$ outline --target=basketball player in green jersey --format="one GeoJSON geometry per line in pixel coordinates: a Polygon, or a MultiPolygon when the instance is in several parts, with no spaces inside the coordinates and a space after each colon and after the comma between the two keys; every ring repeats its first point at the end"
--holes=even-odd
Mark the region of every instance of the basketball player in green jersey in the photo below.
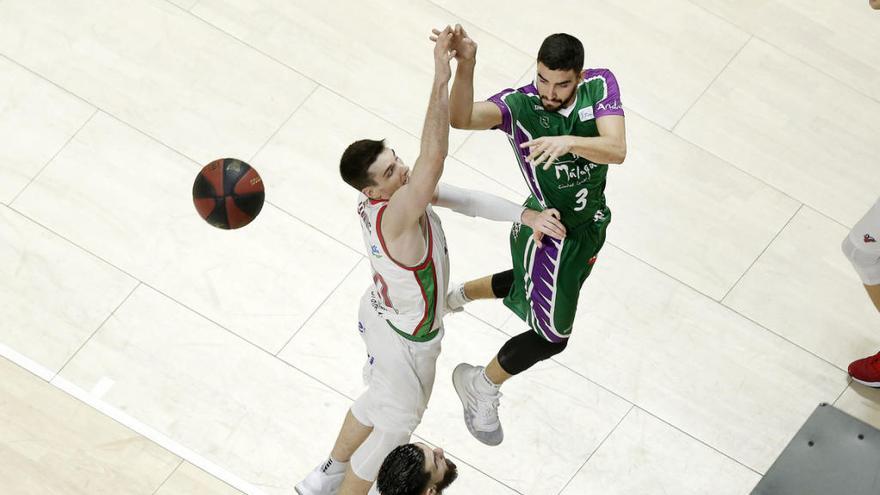
{"type": "Polygon", "coordinates": [[[465,422],[471,434],[486,445],[498,445],[504,438],[497,411],[501,386],[507,379],[564,350],[574,322],[580,288],[589,275],[603,242],[611,216],[604,195],[608,164],[623,163],[626,153],[624,115],[616,79],[608,69],[583,69],[584,51],[580,40],[567,34],[553,34],[545,39],[537,56],[537,73],[533,83],[517,89],[506,89],[484,101],[473,102],[473,78],[477,45],[460,26],[455,26],[453,44],[458,64],[450,96],[450,122],[455,129],[497,129],[508,135],[517,163],[531,193],[524,204],[533,210],[557,209],[568,235],[562,240],[545,237],[543,243],[536,243],[529,227],[515,223],[509,237],[514,270],[464,284],[450,291],[449,307],[456,309],[471,299],[503,297],[505,305],[530,326],[530,330],[507,341],[485,368],[462,363],[453,372],[453,383],[463,404],[465,422]]]}

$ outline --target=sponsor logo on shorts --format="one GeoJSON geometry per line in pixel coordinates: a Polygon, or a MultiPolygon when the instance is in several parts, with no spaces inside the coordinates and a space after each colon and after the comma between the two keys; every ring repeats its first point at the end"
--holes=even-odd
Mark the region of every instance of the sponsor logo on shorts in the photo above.
{"type": "Polygon", "coordinates": [[[597,256],[592,256],[588,261],[588,265],[592,266],[593,265],[595,264],[597,260],[597,256]]]}
{"type": "Polygon", "coordinates": [[[360,333],[365,333],[365,326],[362,322],[358,322],[358,329],[360,333]]]}
{"type": "Polygon", "coordinates": [[[865,243],[870,243],[877,242],[875,238],[874,238],[868,234],[865,234],[863,239],[865,243]]]}
{"type": "Polygon", "coordinates": [[[371,254],[377,257],[377,258],[381,258],[383,257],[381,253],[379,248],[375,245],[371,245],[371,254]]]}
{"type": "Polygon", "coordinates": [[[605,216],[603,211],[601,210],[597,210],[593,217],[594,222],[600,222],[605,220],[605,216]]]}
{"type": "Polygon", "coordinates": [[[521,224],[519,223],[514,223],[513,225],[511,234],[514,241],[516,241],[518,237],[521,228],[521,224]]]}

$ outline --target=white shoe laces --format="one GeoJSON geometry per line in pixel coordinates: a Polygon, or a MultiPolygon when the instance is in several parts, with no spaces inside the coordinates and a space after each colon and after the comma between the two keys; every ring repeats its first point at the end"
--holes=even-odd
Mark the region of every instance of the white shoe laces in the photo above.
{"type": "Polygon", "coordinates": [[[497,411],[500,404],[500,398],[502,395],[500,391],[493,394],[483,394],[475,390],[474,399],[472,403],[472,411],[474,414],[474,427],[482,431],[493,431],[497,429],[500,424],[497,411]]]}

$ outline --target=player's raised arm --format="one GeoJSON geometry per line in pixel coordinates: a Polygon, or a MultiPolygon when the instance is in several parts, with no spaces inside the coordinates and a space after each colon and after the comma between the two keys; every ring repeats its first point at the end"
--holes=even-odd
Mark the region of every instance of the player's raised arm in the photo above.
{"type": "Polygon", "coordinates": [[[474,74],[477,45],[460,25],[456,25],[453,34],[453,43],[452,47],[456,52],[457,67],[450,95],[450,122],[453,127],[459,129],[484,130],[492,128],[502,124],[502,112],[494,103],[484,101],[474,102],[473,78],[474,74]]]}
{"type": "Polygon", "coordinates": [[[442,173],[444,162],[448,152],[449,119],[448,114],[448,82],[451,76],[450,61],[455,55],[452,45],[452,28],[448,26],[430,39],[435,41],[434,53],[435,73],[429,102],[422,132],[420,153],[416,161],[408,182],[397,191],[390,199],[384,216],[383,233],[388,238],[396,238],[408,228],[415,224],[424,213],[431,200],[442,173]]]}

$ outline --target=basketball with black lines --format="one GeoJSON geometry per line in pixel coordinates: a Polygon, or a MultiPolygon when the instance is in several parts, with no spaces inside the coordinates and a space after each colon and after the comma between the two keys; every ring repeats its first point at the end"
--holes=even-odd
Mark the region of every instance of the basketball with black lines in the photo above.
{"type": "Polygon", "coordinates": [[[256,218],[263,206],[265,195],[262,179],[255,169],[243,161],[232,158],[224,158],[213,161],[204,167],[197,176],[193,185],[193,202],[198,213],[212,226],[223,229],[236,229],[246,225],[256,218]]]}

